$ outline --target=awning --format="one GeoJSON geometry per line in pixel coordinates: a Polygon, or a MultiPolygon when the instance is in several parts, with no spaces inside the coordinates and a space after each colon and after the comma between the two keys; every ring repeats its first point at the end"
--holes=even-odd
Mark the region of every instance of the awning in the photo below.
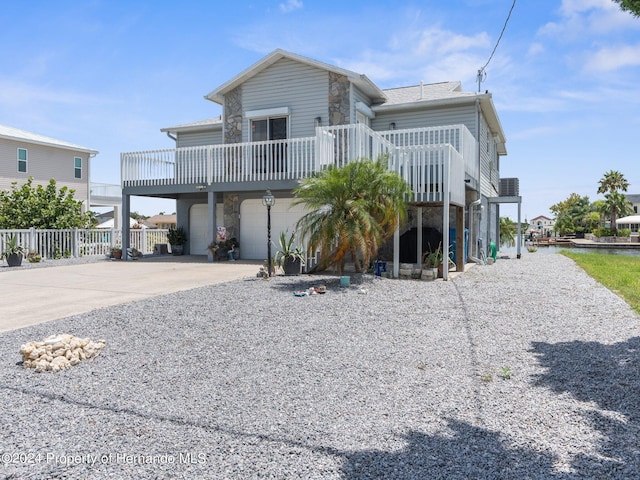
{"type": "Polygon", "coordinates": [[[621,224],[640,224],[640,215],[633,215],[631,216],[624,217],[616,220],[616,225],[621,224]]]}

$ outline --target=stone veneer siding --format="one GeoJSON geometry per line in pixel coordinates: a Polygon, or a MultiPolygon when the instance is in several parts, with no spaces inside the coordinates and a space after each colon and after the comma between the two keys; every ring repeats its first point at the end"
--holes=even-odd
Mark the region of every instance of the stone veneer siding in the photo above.
{"type": "Polygon", "coordinates": [[[226,228],[227,238],[237,238],[239,241],[240,225],[240,209],[239,195],[236,193],[223,193],[223,207],[224,225],[226,228]]]}
{"type": "Polygon", "coordinates": [[[225,95],[224,102],[225,121],[224,126],[224,144],[241,143],[242,141],[242,92],[241,87],[238,87],[225,95]]]}
{"type": "Polygon", "coordinates": [[[350,82],[346,76],[337,74],[329,71],[329,125],[345,125],[350,123],[350,82]]]}

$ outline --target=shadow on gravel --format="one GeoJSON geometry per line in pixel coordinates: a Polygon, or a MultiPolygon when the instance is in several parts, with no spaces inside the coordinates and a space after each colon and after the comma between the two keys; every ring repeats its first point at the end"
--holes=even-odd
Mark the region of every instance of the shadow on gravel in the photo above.
{"type": "Polygon", "coordinates": [[[609,345],[596,342],[573,341],[554,344],[534,342],[532,351],[537,355],[540,364],[547,371],[534,379],[535,385],[549,388],[559,394],[568,393],[578,400],[586,403],[583,415],[595,430],[601,431],[602,439],[598,447],[599,456],[578,458],[572,465],[580,478],[594,478],[585,476],[597,474],[597,478],[640,478],[640,456],[637,439],[640,434],[640,337],[635,337],[626,341],[609,345]],[[592,402],[606,413],[592,409],[592,402]]]}
{"type": "Polygon", "coordinates": [[[453,432],[452,436],[430,435],[415,431],[409,433],[404,437],[408,444],[404,449],[393,452],[381,451],[331,452],[346,458],[342,477],[347,480],[383,479],[437,479],[456,480],[479,479],[521,479],[540,478],[568,479],[573,477],[553,471],[553,457],[547,454],[524,448],[506,448],[507,442],[499,434],[456,420],[449,420],[449,427],[453,432]]]}

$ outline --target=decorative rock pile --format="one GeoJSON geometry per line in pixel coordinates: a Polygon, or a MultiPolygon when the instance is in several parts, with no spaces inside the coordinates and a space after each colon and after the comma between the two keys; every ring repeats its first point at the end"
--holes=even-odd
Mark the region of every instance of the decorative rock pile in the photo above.
{"type": "Polygon", "coordinates": [[[62,334],[48,337],[42,341],[32,341],[22,345],[19,350],[23,357],[23,363],[25,368],[35,368],[37,372],[52,371],[57,371],[65,369],[77,364],[82,360],[89,359],[98,355],[105,344],[105,340],[100,340],[95,342],[87,338],[81,338],[68,334],[62,334]]]}

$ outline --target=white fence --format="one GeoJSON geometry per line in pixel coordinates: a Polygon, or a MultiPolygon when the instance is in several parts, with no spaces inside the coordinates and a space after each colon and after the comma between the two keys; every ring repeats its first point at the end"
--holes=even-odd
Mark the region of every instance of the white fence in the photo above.
{"type": "MultiPolygon", "coordinates": [[[[38,229],[7,230],[0,230],[0,253],[4,251],[8,240],[14,235],[17,239],[17,244],[23,247],[28,252],[40,254],[42,258],[51,259],[87,256],[107,255],[113,248],[122,246],[122,231],[118,229],[70,229],[66,230],[38,229]]],[[[152,254],[155,244],[168,244],[167,237],[168,229],[130,229],[130,247],[134,248],[144,254],[152,254]]]]}

